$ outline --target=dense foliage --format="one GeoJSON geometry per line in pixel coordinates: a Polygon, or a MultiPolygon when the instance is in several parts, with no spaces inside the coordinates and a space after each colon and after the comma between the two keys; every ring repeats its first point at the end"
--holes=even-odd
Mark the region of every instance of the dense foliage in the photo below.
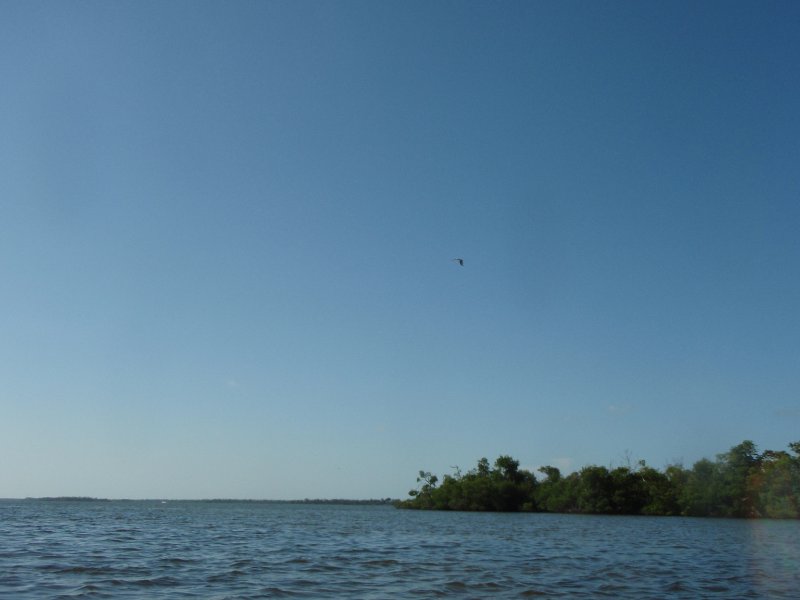
{"type": "Polygon", "coordinates": [[[528,470],[520,469],[518,461],[509,456],[500,456],[491,467],[486,458],[479,459],[477,467],[463,474],[456,468],[454,475],[445,475],[440,483],[437,476],[425,471],[419,471],[418,487],[409,492],[410,498],[397,504],[401,508],[475,511],[531,511],[603,514],[794,518],[800,518],[800,441],[789,444],[790,452],[769,450],[759,453],[754,443],[747,440],[718,456],[715,461],[701,459],[690,470],[678,465],[670,465],[660,472],[640,460],[635,467],[623,466],[610,469],[600,466],[587,466],[564,477],[557,467],[547,466],[538,469],[544,478],[540,481],[528,470]]]}

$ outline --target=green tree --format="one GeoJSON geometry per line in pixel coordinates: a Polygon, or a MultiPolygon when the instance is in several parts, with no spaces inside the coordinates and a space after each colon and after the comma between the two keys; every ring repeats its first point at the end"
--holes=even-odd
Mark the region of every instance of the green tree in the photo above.
{"type": "Polygon", "coordinates": [[[433,493],[436,488],[438,481],[438,477],[427,471],[420,470],[416,480],[419,485],[417,489],[410,490],[409,495],[413,498],[406,507],[415,508],[433,508],[433,493]]]}
{"type": "Polygon", "coordinates": [[[645,483],[640,472],[633,471],[628,467],[619,467],[612,470],[609,474],[611,490],[610,511],[616,514],[640,514],[649,499],[645,483]]]}
{"type": "Polygon", "coordinates": [[[639,473],[646,491],[647,500],[641,511],[644,515],[659,515],[668,516],[680,514],[679,497],[679,487],[675,482],[679,479],[675,470],[680,468],[673,465],[667,467],[664,473],[646,465],[645,461],[640,461],[639,473]]]}
{"type": "Polygon", "coordinates": [[[541,510],[552,512],[567,512],[571,508],[571,504],[564,496],[566,485],[558,468],[551,466],[543,466],[538,469],[539,472],[546,476],[546,479],[538,484],[535,494],[536,506],[541,510]]]}
{"type": "Polygon", "coordinates": [[[721,498],[716,512],[722,516],[741,517],[751,517],[756,516],[756,507],[757,499],[748,486],[748,481],[751,475],[759,470],[761,458],[754,443],[750,440],[746,440],[733,447],[726,453],[718,455],[719,471],[719,481],[721,498]]]}
{"type": "Polygon", "coordinates": [[[607,468],[600,466],[586,466],[579,471],[579,481],[577,497],[577,507],[579,512],[593,514],[608,514],[613,512],[612,495],[613,485],[611,476],[607,468]]]}
{"type": "Polygon", "coordinates": [[[721,479],[718,465],[708,459],[704,458],[695,463],[688,475],[680,496],[681,513],[688,516],[721,516],[720,509],[722,505],[721,479]]]}
{"type": "Polygon", "coordinates": [[[774,518],[800,518],[800,444],[793,443],[788,445],[795,455],[782,451],[775,451],[767,450],[762,454],[758,469],[752,470],[748,479],[748,490],[751,497],[755,498],[756,512],[758,516],[774,518]]]}
{"type": "Polygon", "coordinates": [[[496,474],[499,474],[502,479],[513,482],[519,481],[520,477],[519,466],[519,462],[510,456],[502,455],[496,459],[494,465],[496,474]]]}

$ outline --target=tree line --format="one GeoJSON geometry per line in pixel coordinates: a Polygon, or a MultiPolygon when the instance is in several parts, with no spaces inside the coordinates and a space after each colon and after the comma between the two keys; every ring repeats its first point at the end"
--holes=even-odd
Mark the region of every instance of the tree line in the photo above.
{"type": "Polygon", "coordinates": [[[564,476],[557,467],[545,466],[538,469],[542,477],[540,481],[532,472],[520,468],[518,460],[506,455],[498,457],[492,466],[486,458],[479,459],[476,467],[463,474],[458,468],[441,479],[428,471],[420,471],[416,488],[411,490],[408,499],[395,503],[399,508],[444,510],[513,512],[520,511],[594,514],[686,516],[754,518],[800,518],[800,442],[789,443],[789,451],[759,451],[752,441],[746,440],[712,459],[700,459],[690,469],[676,464],[659,471],[640,460],[636,465],[611,468],[591,465],[564,476]]]}

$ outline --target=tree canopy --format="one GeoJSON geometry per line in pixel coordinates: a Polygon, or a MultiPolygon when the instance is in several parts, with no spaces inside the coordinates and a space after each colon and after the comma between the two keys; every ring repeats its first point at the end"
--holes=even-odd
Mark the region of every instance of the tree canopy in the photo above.
{"type": "Polygon", "coordinates": [[[416,488],[409,492],[410,498],[397,504],[400,508],[475,511],[528,511],[600,514],[709,516],[753,518],[800,518],[800,442],[789,443],[789,452],[767,450],[760,452],[752,441],[746,440],[712,460],[700,459],[689,470],[681,465],[669,465],[661,472],[641,460],[634,466],[607,467],[591,465],[565,476],[554,466],[544,466],[538,469],[542,479],[520,466],[519,460],[501,454],[491,466],[487,458],[481,458],[475,467],[463,474],[457,467],[452,475],[444,475],[442,479],[427,471],[420,471],[416,488]]]}

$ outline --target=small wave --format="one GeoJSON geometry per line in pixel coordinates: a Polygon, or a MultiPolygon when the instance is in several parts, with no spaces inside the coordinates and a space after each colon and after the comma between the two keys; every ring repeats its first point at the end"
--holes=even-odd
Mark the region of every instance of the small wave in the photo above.
{"type": "Polygon", "coordinates": [[[166,576],[161,577],[135,580],[128,581],[127,583],[132,585],[144,587],[172,587],[180,585],[180,581],[172,577],[166,576]]]}
{"type": "Polygon", "coordinates": [[[716,584],[709,584],[701,586],[704,591],[714,592],[717,593],[726,592],[730,591],[729,586],[716,584]]]}
{"type": "Polygon", "coordinates": [[[191,564],[194,564],[198,562],[196,559],[190,559],[178,557],[170,557],[168,558],[164,558],[159,561],[162,565],[175,566],[191,564]]]}
{"type": "Polygon", "coordinates": [[[686,590],[685,586],[679,581],[675,581],[666,586],[665,590],[669,592],[678,592],[686,590]]]}
{"type": "Polygon", "coordinates": [[[294,557],[283,560],[281,564],[308,564],[312,562],[304,557],[294,557]]]}
{"type": "Polygon", "coordinates": [[[207,577],[207,581],[211,583],[230,582],[243,576],[247,574],[245,572],[237,569],[233,569],[233,570],[223,573],[214,574],[207,577]]]}
{"type": "Polygon", "coordinates": [[[281,588],[274,586],[263,588],[260,591],[261,594],[267,597],[291,597],[300,595],[300,594],[281,588]]]}
{"type": "Polygon", "coordinates": [[[398,560],[394,559],[374,559],[363,562],[362,565],[366,567],[384,567],[400,565],[402,563],[398,560]]]}
{"type": "Polygon", "coordinates": [[[445,584],[445,586],[448,590],[457,592],[458,591],[462,591],[467,590],[468,586],[465,582],[458,580],[453,580],[455,581],[450,581],[445,584]]]}
{"type": "Polygon", "coordinates": [[[628,586],[612,583],[604,583],[599,586],[598,590],[606,594],[612,594],[621,597],[625,594],[621,593],[628,589],[628,586]]]}
{"type": "Polygon", "coordinates": [[[298,578],[291,580],[292,588],[306,588],[313,587],[318,585],[318,581],[314,579],[298,578]]]}
{"type": "Polygon", "coordinates": [[[238,569],[251,566],[255,564],[252,559],[240,559],[232,563],[231,568],[238,569]]]}
{"type": "Polygon", "coordinates": [[[487,582],[482,582],[474,584],[471,587],[482,590],[498,591],[507,588],[507,586],[493,581],[487,582]]]}
{"type": "Polygon", "coordinates": [[[78,592],[83,593],[100,593],[102,589],[99,585],[91,584],[86,584],[78,588],[78,592]]]}
{"type": "Polygon", "coordinates": [[[305,573],[327,573],[344,570],[346,568],[340,564],[328,563],[314,563],[302,568],[301,571],[305,573]]]}
{"type": "Polygon", "coordinates": [[[626,579],[627,575],[613,568],[607,568],[603,569],[596,573],[596,576],[600,579],[604,580],[609,579],[619,580],[620,579],[626,579]]]}
{"type": "Polygon", "coordinates": [[[495,594],[506,589],[508,587],[494,581],[488,581],[468,582],[458,579],[454,579],[444,584],[444,589],[453,593],[474,592],[478,592],[482,594],[495,594]]]}
{"type": "Polygon", "coordinates": [[[109,567],[76,565],[72,566],[67,566],[56,564],[48,564],[40,567],[43,570],[65,575],[71,574],[86,575],[107,575],[113,573],[115,570],[109,567]]]}
{"type": "Polygon", "coordinates": [[[409,590],[408,594],[412,596],[419,596],[424,598],[437,597],[447,597],[451,596],[452,592],[439,590],[434,590],[426,588],[421,588],[417,589],[413,589],[409,590]]]}

